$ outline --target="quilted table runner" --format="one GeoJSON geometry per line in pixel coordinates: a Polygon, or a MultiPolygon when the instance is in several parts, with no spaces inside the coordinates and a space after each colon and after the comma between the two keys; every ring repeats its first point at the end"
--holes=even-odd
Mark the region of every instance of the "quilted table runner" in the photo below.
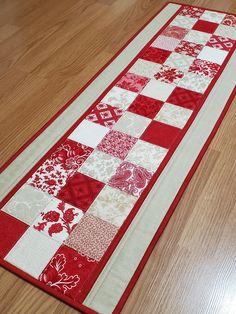
{"type": "Polygon", "coordinates": [[[236,44],[236,15],[172,3],[168,3],[137,33],[107,65],[37,134],[8,162],[1,168],[0,253],[0,264],[30,282],[85,313],[119,313],[152,250],[225,114],[235,94],[236,44]]]}

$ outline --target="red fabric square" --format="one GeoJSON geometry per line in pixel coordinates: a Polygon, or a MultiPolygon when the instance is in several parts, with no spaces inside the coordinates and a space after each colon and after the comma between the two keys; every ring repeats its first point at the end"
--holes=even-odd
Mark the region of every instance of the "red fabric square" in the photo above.
{"type": "Polygon", "coordinates": [[[140,166],[138,166],[126,161],[123,161],[117,169],[115,175],[110,179],[109,184],[111,186],[134,196],[135,196],[139,197],[147,186],[153,174],[153,173],[144,168],[140,166]]]}
{"type": "Polygon", "coordinates": [[[163,64],[170,55],[173,52],[165,50],[153,47],[148,47],[140,56],[142,59],[154,62],[161,64],[163,64]]]}
{"type": "Polygon", "coordinates": [[[192,29],[195,30],[204,32],[209,33],[214,33],[214,32],[219,25],[219,24],[203,20],[198,20],[194,25],[192,29]]]}
{"type": "Polygon", "coordinates": [[[110,132],[106,134],[106,135],[98,146],[97,148],[101,151],[108,154],[121,159],[124,159],[137,141],[137,139],[127,134],[117,131],[111,130],[110,132]]]}
{"type": "Polygon", "coordinates": [[[200,101],[202,94],[186,89],[178,87],[176,87],[168,98],[167,101],[169,103],[183,107],[191,110],[195,109],[200,101]]]}
{"type": "Polygon", "coordinates": [[[4,212],[0,211],[0,257],[5,257],[15,244],[21,237],[27,229],[28,227],[29,226],[19,220],[9,215],[4,212]]]}
{"type": "Polygon", "coordinates": [[[183,39],[188,32],[188,30],[184,28],[177,26],[169,25],[171,26],[169,26],[163,31],[161,35],[178,39],[183,39]]]}
{"type": "Polygon", "coordinates": [[[162,147],[166,148],[170,148],[170,147],[173,143],[181,130],[180,129],[160,122],[154,121],[153,120],[142,135],[141,138],[143,140],[162,147]]]}
{"type": "Polygon", "coordinates": [[[87,176],[81,173],[77,173],[70,177],[67,181],[66,185],[61,189],[56,197],[67,203],[71,204],[80,209],[86,211],[104,186],[104,183],[87,176]]]}
{"type": "Polygon", "coordinates": [[[95,123],[97,123],[106,127],[110,128],[116,123],[123,114],[123,110],[120,108],[115,107],[102,103],[98,103],[93,110],[88,115],[86,118],[86,119],[95,123]]]}
{"type": "Polygon", "coordinates": [[[66,139],[66,141],[56,148],[55,152],[52,154],[50,159],[54,161],[55,163],[60,164],[66,170],[76,170],[81,166],[91,153],[93,149],[87,146],[69,139],[66,139]]]}
{"type": "Polygon", "coordinates": [[[73,249],[63,245],[59,249],[50,261],[43,271],[39,277],[39,280],[59,292],[70,297],[70,298],[74,300],[80,298],[83,293],[83,288],[92,275],[97,266],[97,262],[85,256],[81,255],[73,249]]]}
{"type": "Polygon", "coordinates": [[[220,36],[212,35],[212,36],[209,40],[206,45],[207,46],[218,49],[229,51],[232,49],[235,43],[235,40],[228,38],[220,36]]]}
{"type": "Polygon", "coordinates": [[[162,101],[158,100],[142,95],[138,95],[134,101],[130,106],[128,109],[128,111],[138,114],[145,117],[153,119],[162,107],[163,103],[162,101]]]}
{"type": "Polygon", "coordinates": [[[115,85],[121,88],[135,92],[140,93],[149,81],[150,79],[146,77],[141,76],[136,74],[130,73],[126,73],[115,85]]]}

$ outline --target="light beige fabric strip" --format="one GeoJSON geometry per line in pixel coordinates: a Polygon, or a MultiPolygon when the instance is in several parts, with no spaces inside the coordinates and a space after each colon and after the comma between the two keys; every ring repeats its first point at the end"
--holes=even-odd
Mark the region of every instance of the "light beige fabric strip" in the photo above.
{"type": "Polygon", "coordinates": [[[42,156],[48,151],[73,124],[89,107],[102,93],[106,88],[138,53],[145,45],[161,28],[173,15],[180,7],[180,5],[172,4],[168,4],[131,42],[105,70],[91,83],[69,107],[31,144],[4,170],[0,176],[0,199],[4,198],[9,192],[23,177],[42,156]]]}
{"type": "Polygon", "coordinates": [[[195,120],[183,139],[179,146],[146,199],[115,251],[84,302],[85,305],[103,314],[112,313],[134,273],[137,267],[150,243],[169,208],[188,173],[222,112],[228,99],[236,84],[235,70],[236,66],[236,51],[212,90],[195,120]]]}

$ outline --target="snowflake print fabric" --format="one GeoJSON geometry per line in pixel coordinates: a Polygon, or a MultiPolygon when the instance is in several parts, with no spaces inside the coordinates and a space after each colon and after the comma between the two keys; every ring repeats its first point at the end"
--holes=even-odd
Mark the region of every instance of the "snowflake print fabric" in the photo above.
{"type": "Polygon", "coordinates": [[[180,70],[173,68],[170,67],[165,65],[160,70],[155,76],[155,78],[161,81],[168,83],[176,83],[184,76],[184,72],[183,72],[180,70]]]}

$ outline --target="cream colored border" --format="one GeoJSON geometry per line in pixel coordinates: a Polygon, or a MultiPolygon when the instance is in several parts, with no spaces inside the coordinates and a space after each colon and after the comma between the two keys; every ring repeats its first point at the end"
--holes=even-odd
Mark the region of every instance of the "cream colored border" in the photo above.
{"type": "Polygon", "coordinates": [[[236,66],[236,52],[235,52],[208,97],[199,113],[169,162],[143,204],[115,251],[84,302],[85,305],[103,314],[111,314],[122,295],[152,239],[192,166],[223,110],[228,99],[236,84],[235,70],[236,66]]]}
{"type": "Polygon", "coordinates": [[[20,180],[31,168],[53,145],[70,127],[89,107],[126,66],[134,57],[171,17],[175,12],[179,9],[180,5],[172,4],[168,4],[132,41],[121,53],[80,95],[64,112],[31,144],[4,170],[0,176],[0,198],[3,198],[20,180]]]}

